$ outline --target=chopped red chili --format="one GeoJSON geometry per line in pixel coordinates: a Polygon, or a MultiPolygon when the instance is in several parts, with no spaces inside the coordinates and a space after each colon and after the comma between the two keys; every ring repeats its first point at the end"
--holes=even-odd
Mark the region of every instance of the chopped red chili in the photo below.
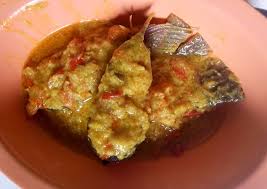
{"type": "Polygon", "coordinates": [[[105,100],[107,100],[118,97],[122,96],[123,94],[121,90],[115,90],[117,91],[103,92],[101,98],[105,100]]]}
{"type": "Polygon", "coordinates": [[[172,68],[176,76],[177,77],[182,80],[186,80],[187,78],[186,73],[184,69],[176,66],[174,65],[172,65],[172,68]]]}
{"type": "Polygon", "coordinates": [[[64,68],[62,67],[60,68],[57,70],[56,70],[55,74],[63,74],[64,72],[64,68]]]}
{"type": "Polygon", "coordinates": [[[108,143],[104,145],[104,149],[107,151],[112,150],[113,146],[111,143],[108,143]]]}
{"type": "Polygon", "coordinates": [[[74,43],[78,45],[79,44],[83,43],[84,39],[83,37],[79,36],[80,37],[75,37],[73,40],[74,43]]]}
{"type": "Polygon", "coordinates": [[[33,85],[34,84],[32,80],[26,77],[25,76],[24,82],[24,86],[27,87],[32,87],[33,85]]]}
{"type": "Polygon", "coordinates": [[[35,105],[37,109],[39,109],[43,107],[43,100],[39,98],[33,100],[32,101],[35,105]]]}
{"type": "Polygon", "coordinates": [[[70,63],[70,68],[71,70],[75,70],[78,65],[83,65],[85,63],[83,59],[82,58],[82,54],[79,55],[71,60],[70,63]]]}
{"type": "Polygon", "coordinates": [[[169,82],[165,81],[167,82],[164,81],[162,82],[161,82],[155,85],[150,88],[150,94],[152,94],[159,91],[162,91],[162,89],[165,89],[169,87],[173,87],[173,85],[169,82]]]}
{"type": "Polygon", "coordinates": [[[186,113],[185,113],[184,117],[191,118],[197,117],[202,114],[200,113],[202,112],[198,112],[197,110],[194,110],[190,111],[186,113]]]}

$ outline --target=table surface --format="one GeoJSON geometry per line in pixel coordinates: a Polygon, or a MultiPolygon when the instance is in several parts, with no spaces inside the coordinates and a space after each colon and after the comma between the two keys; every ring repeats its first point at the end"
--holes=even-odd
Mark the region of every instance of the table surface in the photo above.
{"type": "MultiPolygon", "coordinates": [[[[18,189],[19,187],[14,183],[0,171],[0,189],[18,189]]],[[[249,3],[253,6],[260,12],[267,17],[267,0],[248,0],[249,3]]]]}

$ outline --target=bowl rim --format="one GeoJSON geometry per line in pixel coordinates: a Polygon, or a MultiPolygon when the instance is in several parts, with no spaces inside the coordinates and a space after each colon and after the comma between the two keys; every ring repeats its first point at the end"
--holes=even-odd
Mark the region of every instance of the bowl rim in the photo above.
{"type": "MultiPolygon", "coordinates": [[[[4,174],[8,176],[11,180],[12,181],[19,186],[22,186],[26,188],[40,188],[42,189],[55,188],[55,186],[48,182],[42,177],[38,176],[39,175],[30,169],[25,163],[20,160],[17,159],[15,154],[11,152],[13,151],[12,150],[8,148],[0,137],[0,155],[1,153],[0,169],[3,173],[4,174]],[[31,181],[30,185],[27,181],[28,180],[32,180],[31,181]]],[[[262,15],[255,10],[248,4],[244,1],[240,0],[239,3],[243,3],[247,4],[247,10],[248,10],[257,17],[258,17],[258,23],[262,24],[261,28],[267,30],[267,19],[262,15]]],[[[13,6],[17,8],[16,9],[27,3],[31,2],[31,0],[16,0],[13,6]]],[[[247,185],[246,181],[245,183],[241,184],[238,188],[247,185]]],[[[263,41],[267,41],[267,36],[263,36],[263,41]]],[[[263,166],[263,164],[267,164],[267,158],[262,164],[261,166],[263,166]]],[[[12,13],[13,12],[9,12],[7,16],[11,15],[12,13]]],[[[258,169],[254,172],[258,172],[259,168],[258,169]]],[[[253,20],[249,20],[250,23],[253,20]]],[[[257,175],[257,173],[254,174],[257,175]]],[[[250,179],[249,177],[248,180],[250,179]]]]}

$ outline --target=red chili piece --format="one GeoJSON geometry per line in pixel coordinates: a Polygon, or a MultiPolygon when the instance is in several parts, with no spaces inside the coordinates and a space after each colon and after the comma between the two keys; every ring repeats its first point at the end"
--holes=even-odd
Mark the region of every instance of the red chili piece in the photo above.
{"type": "Polygon", "coordinates": [[[32,87],[34,84],[32,80],[28,78],[25,78],[24,82],[24,86],[27,87],[32,87]]]}
{"type": "Polygon", "coordinates": [[[101,97],[102,99],[107,100],[114,98],[119,97],[123,95],[122,91],[118,90],[115,91],[105,92],[104,91],[101,97]]]}
{"type": "Polygon", "coordinates": [[[82,54],[79,55],[71,60],[70,63],[70,68],[71,70],[75,70],[78,65],[83,65],[85,63],[83,59],[82,58],[82,54]]]}
{"type": "Polygon", "coordinates": [[[75,37],[73,40],[73,42],[77,45],[81,44],[82,42],[83,44],[84,38],[79,36],[80,37],[75,37]]]}
{"type": "Polygon", "coordinates": [[[202,114],[200,113],[202,112],[195,111],[197,110],[194,110],[190,111],[186,113],[185,113],[184,117],[191,118],[197,117],[202,114]]]}
{"type": "Polygon", "coordinates": [[[113,145],[110,143],[108,143],[104,145],[104,149],[107,151],[112,150],[113,149],[113,145]]]}
{"type": "Polygon", "coordinates": [[[64,68],[62,68],[64,67],[60,68],[54,73],[57,74],[63,74],[64,72],[64,68]]]}
{"type": "Polygon", "coordinates": [[[175,74],[179,79],[186,80],[187,78],[185,70],[182,68],[177,67],[173,65],[172,68],[175,74]]]}

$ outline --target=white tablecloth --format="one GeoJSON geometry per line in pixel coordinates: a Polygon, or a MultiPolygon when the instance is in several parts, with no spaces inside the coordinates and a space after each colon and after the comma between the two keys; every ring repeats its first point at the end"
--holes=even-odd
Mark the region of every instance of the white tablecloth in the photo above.
{"type": "Polygon", "coordinates": [[[263,9],[267,10],[267,0],[248,0],[250,4],[257,8],[262,9],[263,9]]]}

